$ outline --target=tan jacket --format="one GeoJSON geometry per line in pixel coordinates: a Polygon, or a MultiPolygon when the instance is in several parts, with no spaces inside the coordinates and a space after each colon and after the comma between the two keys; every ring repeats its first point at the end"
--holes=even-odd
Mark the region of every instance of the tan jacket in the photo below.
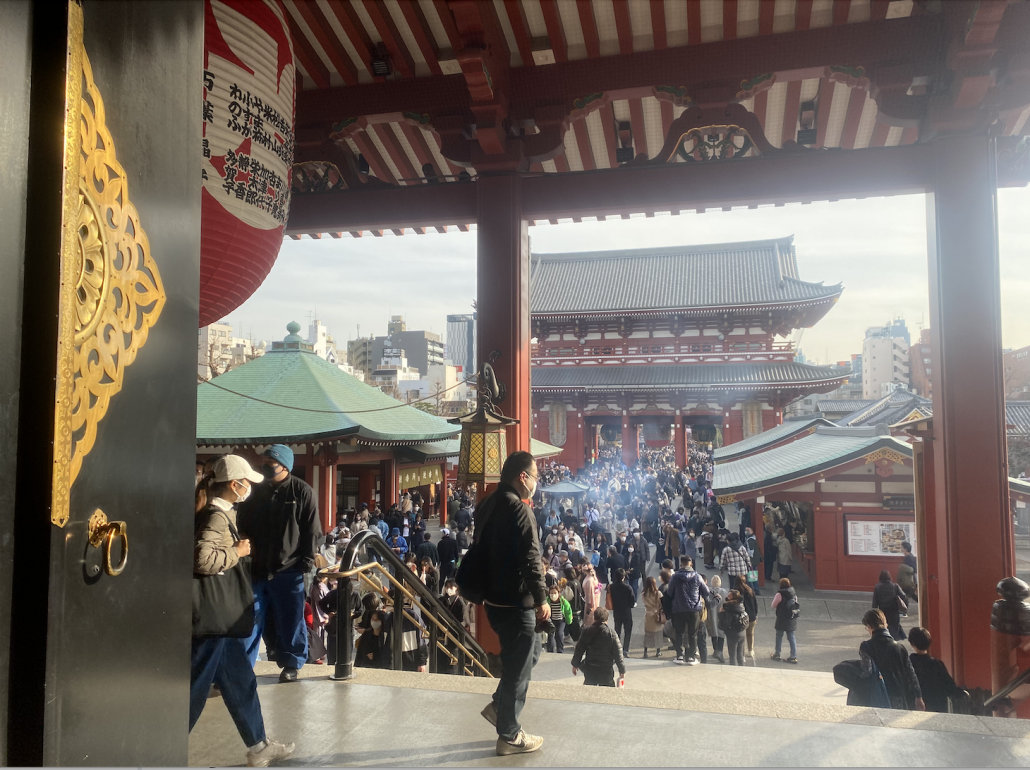
{"type": "Polygon", "coordinates": [[[194,557],[194,573],[202,575],[214,575],[234,567],[240,560],[235,546],[236,541],[230,530],[229,521],[236,527],[236,510],[222,498],[214,498],[197,516],[197,523],[200,528],[196,534],[194,557]]]}

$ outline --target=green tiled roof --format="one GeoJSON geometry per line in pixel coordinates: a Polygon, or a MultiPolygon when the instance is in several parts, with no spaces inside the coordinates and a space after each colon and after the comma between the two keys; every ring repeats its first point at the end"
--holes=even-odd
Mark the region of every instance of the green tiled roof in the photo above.
{"type": "Polygon", "coordinates": [[[690,309],[810,302],[829,299],[841,294],[842,286],[802,281],[799,276],[792,236],[773,240],[613,251],[548,254],[533,253],[531,282],[531,309],[533,314],[547,314],[690,309]]]}
{"type": "Polygon", "coordinates": [[[843,428],[820,426],[814,434],[770,450],[730,462],[717,462],[713,472],[712,488],[717,495],[740,494],[754,491],[795,480],[836,467],[881,448],[889,448],[907,457],[912,455],[911,447],[907,443],[888,435],[879,435],[875,427],[857,428],[843,428]]]}
{"type": "Polygon", "coordinates": [[[1020,493],[1026,495],[1030,495],[1030,479],[1020,479],[1009,477],[1009,481],[1010,491],[1020,493]]]}
{"type": "Polygon", "coordinates": [[[600,389],[665,388],[722,388],[738,386],[789,385],[815,383],[822,384],[845,378],[850,375],[850,369],[808,365],[795,362],[754,362],[756,363],[631,365],[553,365],[532,367],[532,388],[595,388],[600,389]]]}
{"type": "Polygon", "coordinates": [[[310,351],[298,349],[275,349],[208,382],[198,383],[197,444],[258,444],[350,436],[356,436],[374,441],[403,442],[436,441],[456,436],[460,429],[441,418],[402,403],[346,373],[310,351]]]}
{"type": "Polygon", "coordinates": [[[833,422],[821,417],[815,417],[807,419],[785,422],[768,430],[727,446],[717,448],[714,453],[715,461],[725,462],[760,451],[764,448],[797,435],[817,425],[834,426],[833,422]]]}

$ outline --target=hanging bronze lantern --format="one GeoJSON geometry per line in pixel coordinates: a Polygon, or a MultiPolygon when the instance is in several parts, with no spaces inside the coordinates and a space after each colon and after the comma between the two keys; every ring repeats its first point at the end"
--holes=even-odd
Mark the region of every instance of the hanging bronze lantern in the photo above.
{"type": "Polygon", "coordinates": [[[502,466],[507,457],[506,426],[518,423],[518,420],[505,417],[496,406],[497,402],[503,401],[506,394],[505,386],[497,380],[490,362],[494,361],[500,355],[499,351],[493,351],[477,373],[477,407],[476,412],[448,421],[461,426],[459,458],[456,478],[459,483],[476,484],[481,490],[484,485],[499,483],[502,466]]]}

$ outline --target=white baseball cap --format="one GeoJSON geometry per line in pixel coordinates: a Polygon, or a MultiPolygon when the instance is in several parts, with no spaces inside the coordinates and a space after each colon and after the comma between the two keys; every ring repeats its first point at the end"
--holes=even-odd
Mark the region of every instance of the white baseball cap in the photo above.
{"type": "Polygon", "coordinates": [[[252,469],[251,465],[241,457],[233,455],[228,455],[217,460],[213,468],[215,482],[224,482],[245,479],[253,483],[259,483],[264,481],[264,477],[252,469]]]}

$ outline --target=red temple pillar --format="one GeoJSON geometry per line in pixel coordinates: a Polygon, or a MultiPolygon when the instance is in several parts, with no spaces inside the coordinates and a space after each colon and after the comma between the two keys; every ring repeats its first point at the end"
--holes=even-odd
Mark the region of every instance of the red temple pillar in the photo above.
{"type": "Polygon", "coordinates": [[[674,428],[674,432],[675,462],[678,467],[683,467],[687,461],[687,454],[686,435],[682,419],[678,414],[675,419],[674,428]]]}
{"type": "Polygon", "coordinates": [[[735,410],[730,407],[724,407],[723,418],[723,444],[726,445],[732,444],[743,440],[743,410],[735,410]]]}
{"type": "Polygon", "coordinates": [[[508,428],[507,452],[530,451],[531,422],[530,367],[529,258],[528,223],[522,219],[522,177],[512,174],[481,177],[477,182],[477,355],[481,364],[493,350],[500,350],[500,358],[493,364],[497,377],[507,386],[507,399],[499,406],[505,415],[519,420],[519,424],[508,428]]]}
{"type": "Polygon", "coordinates": [[[568,410],[566,420],[566,439],[560,460],[571,468],[574,474],[583,470],[584,443],[582,426],[584,421],[582,414],[579,410],[568,410]]]}
{"type": "Polygon", "coordinates": [[[782,424],[782,411],[780,407],[774,404],[772,410],[762,410],[762,424],[763,432],[782,424]]]}
{"type": "Polygon", "coordinates": [[[374,507],[375,487],[375,480],[374,471],[370,470],[360,470],[358,473],[359,484],[356,510],[360,512],[361,503],[368,503],[370,511],[374,507]]]}
{"type": "Polygon", "coordinates": [[[398,477],[396,460],[392,458],[387,460],[381,460],[379,464],[380,488],[380,508],[384,513],[388,511],[391,505],[399,501],[398,492],[398,477]]]}
{"type": "Polygon", "coordinates": [[[949,634],[954,645],[953,676],[963,687],[991,687],[990,618],[998,581],[1015,573],[1014,534],[1009,510],[1000,313],[1000,285],[996,206],[995,141],[985,136],[939,138],[933,143],[936,165],[934,192],[927,195],[927,231],[929,263],[934,430],[935,525],[947,531],[948,590],[941,581],[941,601],[947,604],[950,619],[942,633],[949,634]]]}
{"type": "Polygon", "coordinates": [[[637,462],[637,436],[636,427],[631,423],[631,419],[628,414],[624,413],[622,420],[622,461],[626,466],[631,467],[637,462]]]}
{"type": "Polygon", "coordinates": [[[588,462],[597,458],[599,450],[599,440],[600,424],[593,424],[588,426],[590,440],[591,456],[587,458],[588,462]]]}

